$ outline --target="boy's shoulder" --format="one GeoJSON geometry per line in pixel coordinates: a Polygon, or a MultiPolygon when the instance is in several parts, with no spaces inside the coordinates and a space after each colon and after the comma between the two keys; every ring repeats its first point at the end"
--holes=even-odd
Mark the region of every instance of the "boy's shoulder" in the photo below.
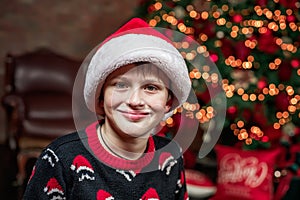
{"type": "Polygon", "coordinates": [[[153,139],[156,147],[157,148],[159,149],[163,147],[173,141],[169,138],[155,135],[153,135],[153,139]]]}
{"type": "Polygon", "coordinates": [[[156,150],[161,149],[163,153],[165,151],[170,152],[175,155],[180,155],[182,151],[180,146],[175,140],[165,137],[154,135],[153,138],[155,144],[156,150]]]}
{"type": "Polygon", "coordinates": [[[46,149],[49,148],[55,151],[62,148],[62,149],[69,148],[73,146],[75,147],[77,146],[78,148],[78,144],[81,143],[81,139],[78,132],[73,132],[65,135],[61,136],[57,138],[49,144],[46,148],[46,149]]]}

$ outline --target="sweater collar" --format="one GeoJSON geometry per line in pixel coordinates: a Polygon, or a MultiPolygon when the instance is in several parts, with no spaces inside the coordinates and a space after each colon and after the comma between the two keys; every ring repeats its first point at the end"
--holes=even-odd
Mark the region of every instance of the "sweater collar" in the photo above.
{"type": "Polygon", "coordinates": [[[140,158],[136,160],[128,160],[114,156],[110,153],[106,151],[100,142],[97,133],[97,128],[101,123],[102,125],[103,121],[98,121],[93,123],[86,128],[86,132],[88,139],[88,144],[90,148],[94,154],[99,160],[100,161],[109,166],[113,168],[127,170],[132,170],[136,172],[137,173],[139,172],[151,162],[154,156],[155,148],[154,141],[152,136],[149,137],[148,141],[148,145],[145,154],[140,158]]]}

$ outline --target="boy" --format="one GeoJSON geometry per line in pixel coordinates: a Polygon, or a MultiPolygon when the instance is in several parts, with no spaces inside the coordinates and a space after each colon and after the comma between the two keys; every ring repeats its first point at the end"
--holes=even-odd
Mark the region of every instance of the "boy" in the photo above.
{"type": "Polygon", "coordinates": [[[24,199],[161,199],[188,199],[185,182],[182,154],[179,147],[176,143],[165,138],[155,136],[155,131],[161,121],[172,114],[173,110],[185,102],[190,92],[191,86],[185,61],[171,42],[158,32],[151,28],[141,19],[134,18],[105,40],[97,50],[88,66],[84,88],[84,96],[87,107],[93,112],[105,118],[90,125],[84,130],[59,138],[51,144],[43,151],[34,168],[25,192],[24,199]]]}

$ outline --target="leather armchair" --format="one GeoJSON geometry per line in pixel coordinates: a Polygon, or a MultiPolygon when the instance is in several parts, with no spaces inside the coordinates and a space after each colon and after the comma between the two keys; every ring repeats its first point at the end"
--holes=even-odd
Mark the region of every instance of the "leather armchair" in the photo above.
{"type": "Polygon", "coordinates": [[[17,179],[21,185],[25,177],[25,169],[26,162],[29,158],[38,156],[41,150],[55,138],[75,130],[72,111],[72,94],[74,81],[76,77],[77,72],[83,62],[74,60],[46,49],[40,49],[33,52],[29,52],[21,55],[17,55],[7,54],[6,61],[5,81],[4,85],[5,93],[2,99],[2,105],[5,107],[7,123],[6,121],[7,142],[13,148],[17,150],[17,159],[19,171],[17,179]]]}

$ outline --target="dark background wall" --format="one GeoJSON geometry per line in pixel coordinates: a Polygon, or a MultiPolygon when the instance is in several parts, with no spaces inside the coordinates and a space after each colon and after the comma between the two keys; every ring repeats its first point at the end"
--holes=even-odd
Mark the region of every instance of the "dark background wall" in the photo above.
{"type": "MultiPolygon", "coordinates": [[[[61,53],[76,59],[84,59],[89,52],[107,36],[115,30],[132,16],[139,0],[0,0],[0,97],[3,93],[4,58],[7,53],[19,54],[24,52],[33,50],[40,47],[47,47],[61,53]]],[[[0,108],[0,141],[3,140],[4,132],[4,114],[2,108],[0,108]]]]}

